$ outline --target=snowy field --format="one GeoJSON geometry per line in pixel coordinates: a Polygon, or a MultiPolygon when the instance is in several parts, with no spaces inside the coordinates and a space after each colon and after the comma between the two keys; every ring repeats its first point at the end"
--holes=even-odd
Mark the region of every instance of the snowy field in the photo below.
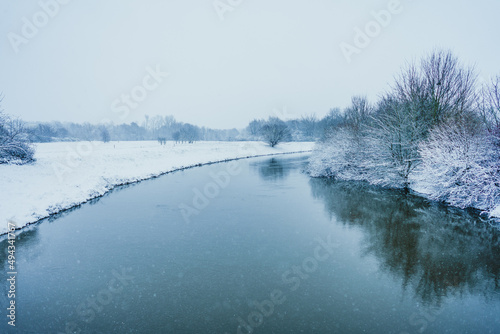
{"type": "Polygon", "coordinates": [[[38,144],[35,156],[37,160],[35,164],[22,166],[12,165],[0,165],[0,219],[3,223],[0,227],[0,234],[6,233],[9,220],[15,223],[17,227],[21,227],[104,194],[118,185],[139,181],[168,172],[195,165],[246,157],[306,151],[311,151],[315,143],[282,143],[273,148],[261,142],[202,142],[178,144],[169,141],[164,145],[151,141],[142,141],[138,142],[115,142],[103,143],[99,142],[53,143],[38,144]]]}

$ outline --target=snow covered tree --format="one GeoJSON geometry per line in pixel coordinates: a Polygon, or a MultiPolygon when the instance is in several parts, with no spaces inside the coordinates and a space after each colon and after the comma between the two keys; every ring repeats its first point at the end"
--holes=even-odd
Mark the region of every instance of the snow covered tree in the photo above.
{"type": "Polygon", "coordinates": [[[270,117],[269,120],[264,123],[261,127],[260,132],[264,140],[269,143],[271,147],[275,147],[280,142],[288,140],[290,137],[290,131],[287,125],[283,121],[278,118],[274,117],[270,117]]]}
{"type": "Polygon", "coordinates": [[[431,129],[441,124],[468,121],[471,126],[477,125],[477,118],[474,112],[474,106],[476,102],[475,85],[476,76],[472,68],[463,67],[449,51],[436,51],[422,59],[420,67],[411,64],[406,67],[396,79],[391,93],[383,98],[378,107],[371,130],[371,135],[374,141],[372,146],[377,153],[373,155],[372,175],[370,182],[395,187],[409,188],[410,176],[421,161],[418,145],[426,139],[431,129]]]}
{"type": "MultiPolygon", "coordinates": [[[[421,60],[420,66],[409,64],[400,73],[390,91],[383,97],[374,110],[364,97],[353,97],[351,106],[345,109],[342,121],[331,126],[322,142],[318,144],[310,160],[309,172],[313,176],[330,176],[347,180],[365,180],[372,184],[400,188],[409,188],[418,175],[427,175],[436,187],[432,191],[437,198],[459,205],[469,205],[463,202],[466,191],[482,191],[476,194],[476,203],[493,203],[495,188],[494,180],[498,173],[498,153],[500,149],[500,136],[486,136],[475,108],[477,101],[475,86],[476,76],[473,68],[463,67],[449,51],[436,51],[421,60]],[[465,163],[472,152],[479,155],[470,160],[475,164],[465,163]],[[475,143],[476,147],[470,152],[468,143],[475,143]],[[453,162],[466,166],[463,172],[453,162]],[[438,174],[447,185],[435,178],[438,174]],[[452,195],[453,190],[463,193],[452,195]],[[419,167],[423,159],[426,166],[419,167]],[[471,177],[475,175],[481,175],[481,179],[471,177]]],[[[499,84],[493,83],[485,95],[488,99],[485,109],[493,120],[500,119],[498,109],[499,84]]]]}
{"type": "Polygon", "coordinates": [[[418,144],[425,138],[428,127],[426,123],[420,121],[420,112],[418,102],[408,101],[401,101],[391,96],[387,96],[381,101],[373,118],[373,124],[370,128],[369,134],[372,140],[372,158],[370,183],[399,188],[408,188],[410,175],[418,165],[420,160],[420,156],[418,150],[418,144]]]}

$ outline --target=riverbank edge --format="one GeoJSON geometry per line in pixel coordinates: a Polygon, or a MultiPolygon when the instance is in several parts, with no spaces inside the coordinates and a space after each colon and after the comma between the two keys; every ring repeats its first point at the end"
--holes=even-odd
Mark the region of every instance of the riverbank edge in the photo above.
{"type": "MultiPolygon", "coordinates": [[[[486,222],[494,223],[496,227],[500,228],[500,206],[491,211],[485,211],[478,208],[472,207],[463,208],[455,206],[443,201],[439,201],[432,199],[429,195],[424,192],[419,191],[409,187],[406,191],[411,195],[420,197],[430,202],[441,204],[447,207],[465,211],[470,210],[474,211],[478,216],[486,222]],[[495,213],[496,210],[499,213],[495,213]]],[[[381,189],[385,189],[393,191],[405,191],[402,188],[386,187],[374,184],[371,183],[365,180],[358,180],[340,179],[344,182],[361,182],[372,187],[381,189]]],[[[306,168],[306,173],[309,177],[313,178],[322,179],[336,179],[331,176],[312,176],[306,168]]]]}
{"type": "MultiPolygon", "coordinates": [[[[36,225],[49,218],[77,208],[93,200],[103,197],[113,190],[122,186],[130,185],[157,178],[164,175],[189,169],[221,163],[246,159],[263,157],[284,155],[297,154],[310,153],[314,150],[302,150],[304,151],[285,152],[254,155],[232,158],[213,161],[204,162],[172,169],[170,170],[148,176],[149,177],[139,178],[132,181],[107,185],[107,189],[104,193],[94,196],[92,196],[83,201],[73,203],[70,205],[61,209],[50,213],[34,221],[25,223],[21,226],[16,226],[14,233],[18,234],[22,232],[33,225],[36,225]]],[[[0,233],[0,242],[4,240],[8,236],[9,232],[0,233]]]]}

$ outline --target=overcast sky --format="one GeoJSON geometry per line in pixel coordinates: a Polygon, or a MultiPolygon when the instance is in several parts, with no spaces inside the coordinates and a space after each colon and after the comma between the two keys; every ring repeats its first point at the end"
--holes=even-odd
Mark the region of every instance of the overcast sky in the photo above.
{"type": "Polygon", "coordinates": [[[500,0],[444,0],[400,0],[399,6],[392,1],[316,0],[219,0],[71,0],[2,1],[0,5],[0,90],[4,95],[2,106],[6,113],[18,116],[28,121],[52,121],[98,122],[109,119],[117,123],[143,120],[145,115],[173,115],[177,120],[215,128],[242,128],[253,118],[266,118],[271,115],[289,117],[313,114],[322,117],[333,107],[346,107],[353,95],[367,95],[372,102],[386,89],[405,61],[416,59],[438,47],[452,50],[465,64],[475,64],[480,75],[485,78],[500,73],[500,19],[500,0]],[[356,28],[369,31],[369,43],[360,36],[355,42],[356,28]],[[377,24],[373,13],[392,10],[391,17],[380,15],[377,24]]]}

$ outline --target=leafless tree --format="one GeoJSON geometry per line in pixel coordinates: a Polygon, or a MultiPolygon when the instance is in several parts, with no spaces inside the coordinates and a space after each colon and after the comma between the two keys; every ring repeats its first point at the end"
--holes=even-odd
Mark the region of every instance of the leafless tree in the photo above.
{"type": "Polygon", "coordinates": [[[427,57],[422,59],[420,68],[413,64],[408,64],[396,79],[391,93],[385,96],[379,104],[371,129],[371,134],[377,143],[374,147],[378,152],[374,157],[374,167],[384,172],[378,174],[387,178],[392,174],[396,177],[388,181],[397,183],[398,177],[404,186],[408,188],[410,175],[421,162],[421,158],[418,148],[420,143],[426,139],[431,129],[442,124],[448,124],[459,123],[469,127],[469,132],[478,131],[479,123],[474,108],[476,101],[475,84],[476,76],[473,68],[464,68],[449,51],[436,51],[427,57]]]}
{"type": "Polygon", "coordinates": [[[373,109],[367,100],[366,96],[354,96],[351,100],[351,105],[344,110],[344,114],[347,126],[353,130],[351,131],[357,132],[361,131],[363,126],[369,122],[370,118],[370,114],[372,113],[373,109]]]}
{"type": "Polygon", "coordinates": [[[83,138],[88,141],[91,141],[99,137],[98,136],[96,133],[97,130],[96,127],[88,122],[86,122],[82,124],[83,138]]]}
{"type": "Polygon", "coordinates": [[[279,143],[286,140],[290,137],[290,132],[287,126],[283,121],[278,118],[271,117],[268,121],[264,123],[261,128],[261,134],[266,142],[269,143],[271,147],[275,147],[279,143]]]}
{"type": "Polygon", "coordinates": [[[464,67],[450,51],[436,50],[428,56],[422,59],[419,67],[414,64],[408,64],[397,77],[391,93],[408,106],[414,109],[411,113],[420,113],[419,120],[428,124],[428,129],[448,120],[456,121],[464,117],[470,117],[477,99],[476,90],[476,81],[477,77],[474,67],[464,67]]]}
{"type": "Polygon", "coordinates": [[[260,134],[261,128],[265,121],[263,120],[259,120],[255,119],[251,121],[247,127],[247,129],[248,133],[252,136],[257,136],[260,134]]]}
{"type": "Polygon", "coordinates": [[[500,133],[500,75],[495,76],[497,77],[491,79],[489,83],[484,85],[481,89],[480,95],[479,104],[478,108],[485,123],[489,131],[498,134],[500,133]]]}
{"type": "Polygon", "coordinates": [[[477,78],[476,70],[472,67],[465,67],[459,61],[450,51],[437,50],[422,60],[421,65],[426,87],[426,91],[430,99],[431,115],[436,125],[448,118],[457,120],[465,113],[470,112],[475,102],[476,96],[475,90],[477,78]]]}
{"type": "Polygon", "coordinates": [[[312,115],[308,115],[304,116],[301,117],[300,122],[301,123],[304,135],[309,138],[313,138],[315,136],[316,132],[316,128],[318,124],[318,120],[316,116],[313,114],[312,115]]]}
{"type": "Polygon", "coordinates": [[[111,139],[109,131],[106,126],[103,125],[99,127],[100,137],[102,141],[102,142],[106,143],[110,141],[111,139]]]}

